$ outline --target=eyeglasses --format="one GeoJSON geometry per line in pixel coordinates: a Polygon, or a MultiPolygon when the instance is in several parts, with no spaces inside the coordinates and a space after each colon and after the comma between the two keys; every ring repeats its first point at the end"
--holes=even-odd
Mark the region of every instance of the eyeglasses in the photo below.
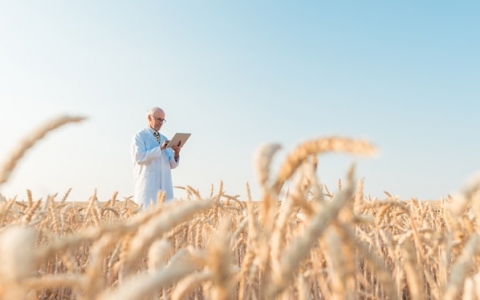
{"type": "Polygon", "coordinates": [[[157,122],[158,121],[163,123],[167,121],[165,120],[167,119],[157,118],[153,116],[150,117],[154,118],[157,122]]]}

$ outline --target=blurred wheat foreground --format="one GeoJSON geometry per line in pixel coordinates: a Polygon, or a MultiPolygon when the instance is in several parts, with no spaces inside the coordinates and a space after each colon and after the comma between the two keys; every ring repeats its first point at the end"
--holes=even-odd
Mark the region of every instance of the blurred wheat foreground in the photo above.
{"type": "MultiPolygon", "coordinates": [[[[315,173],[318,155],[328,152],[343,152],[355,155],[372,155],[376,150],[369,142],[337,137],[329,137],[305,142],[292,151],[280,166],[278,175],[269,174],[272,160],[280,145],[261,146],[256,157],[257,177],[264,193],[260,202],[229,195],[220,186],[205,197],[190,186],[182,187],[187,193],[186,200],[164,203],[159,193],[159,204],[143,212],[128,200],[118,201],[116,193],[100,202],[94,194],[87,203],[67,202],[69,190],[61,199],[55,195],[34,201],[31,191],[27,191],[25,199],[2,199],[0,206],[0,299],[480,299],[478,219],[480,215],[479,184],[474,181],[455,196],[437,201],[401,201],[386,193],[386,199],[372,199],[364,196],[362,182],[355,179],[353,166],[334,193],[319,183],[315,173]],[[287,180],[291,183],[287,189],[284,184],[287,180]]],[[[4,183],[25,152],[50,131],[67,123],[81,121],[82,118],[61,117],[50,122],[21,143],[0,169],[0,184],[4,183]]]]}

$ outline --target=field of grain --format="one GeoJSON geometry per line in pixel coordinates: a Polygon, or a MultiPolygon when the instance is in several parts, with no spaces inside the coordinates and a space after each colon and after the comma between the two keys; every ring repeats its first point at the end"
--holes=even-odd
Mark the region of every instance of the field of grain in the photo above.
{"type": "MultiPolygon", "coordinates": [[[[436,201],[402,201],[385,193],[385,199],[371,199],[363,194],[362,180],[356,180],[353,166],[335,189],[329,190],[318,181],[315,174],[317,156],[329,152],[344,152],[356,155],[372,155],[376,150],[369,142],[337,137],[328,137],[305,142],[291,151],[281,164],[277,174],[270,174],[271,162],[280,145],[264,145],[256,154],[258,181],[263,190],[261,199],[243,199],[228,194],[221,185],[212,189],[209,195],[201,195],[192,187],[177,187],[185,190],[187,197],[182,200],[164,203],[160,193],[157,205],[142,211],[128,199],[118,200],[115,192],[110,199],[98,199],[94,194],[87,203],[71,202],[67,193],[36,200],[29,190],[23,199],[0,199],[0,299],[359,299],[480,299],[480,274],[478,269],[479,229],[476,219],[480,214],[479,184],[475,181],[454,196],[436,201]],[[288,190],[283,184],[288,181],[288,190]]],[[[51,130],[80,118],[63,117],[52,121],[39,129],[15,149],[0,170],[0,184],[7,181],[16,164],[35,143],[51,130]]]]}

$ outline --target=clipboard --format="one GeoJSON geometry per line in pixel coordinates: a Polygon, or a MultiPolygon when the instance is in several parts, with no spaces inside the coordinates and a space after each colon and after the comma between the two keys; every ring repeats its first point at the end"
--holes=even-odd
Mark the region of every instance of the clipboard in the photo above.
{"type": "Polygon", "coordinates": [[[166,147],[168,148],[172,148],[173,145],[176,145],[182,148],[190,136],[192,134],[188,133],[176,133],[172,139],[169,142],[166,147]]]}

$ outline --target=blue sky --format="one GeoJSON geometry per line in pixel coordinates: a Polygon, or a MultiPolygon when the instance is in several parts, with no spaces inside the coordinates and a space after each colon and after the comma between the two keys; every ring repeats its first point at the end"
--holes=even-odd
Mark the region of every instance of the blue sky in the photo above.
{"type": "Polygon", "coordinates": [[[207,196],[213,183],[217,189],[221,179],[228,194],[245,196],[245,182],[251,185],[254,196],[259,197],[253,163],[254,152],[262,144],[275,142],[283,145],[274,162],[273,170],[296,145],[308,139],[337,135],[369,140],[380,149],[380,155],[368,159],[339,154],[319,156],[318,178],[333,191],[352,161],[357,163],[357,177],[365,179],[365,193],[383,199],[385,190],[402,198],[437,199],[459,189],[467,179],[480,168],[480,142],[476,135],[479,127],[480,95],[480,35],[480,2],[414,1],[391,2],[381,1],[143,1],[139,3],[124,1],[41,2],[11,1],[0,3],[0,159],[4,159],[21,139],[44,121],[62,114],[88,116],[88,121],[59,129],[37,144],[19,164],[8,183],[0,187],[1,194],[23,198],[28,187],[37,198],[56,193],[62,194],[72,186],[71,200],[86,200],[96,189],[102,201],[118,190],[120,198],[133,195],[130,144],[133,134],[145,125],[145,111],[154,105],[165,109],[167,121],[161,131],[169,137],[176,132],[191,132],[192,136],[183,150],[181,166],[172,172],[175,185],[191,185],[207,196]]]}

